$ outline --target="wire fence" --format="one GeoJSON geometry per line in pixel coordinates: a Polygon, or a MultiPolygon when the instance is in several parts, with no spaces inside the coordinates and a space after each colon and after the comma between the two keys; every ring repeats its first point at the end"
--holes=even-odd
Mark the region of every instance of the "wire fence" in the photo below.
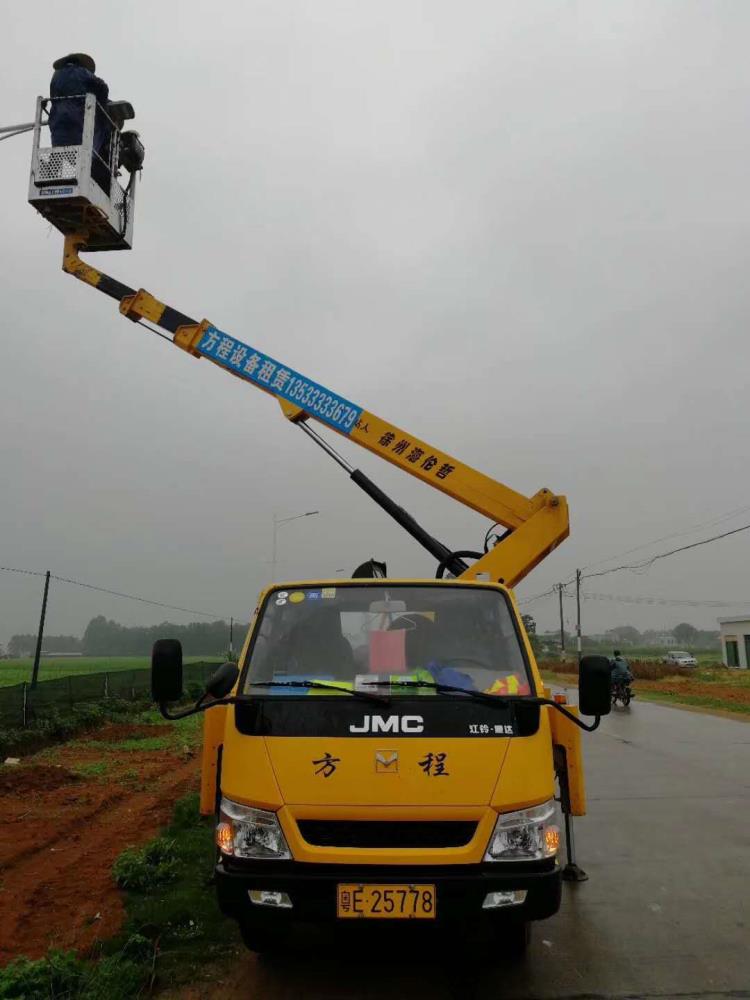
{"type": "MultiPolygon", "coordinates": [[[[136,701],[150,699],[151,685],[151,671],[147,668],[77,675],[40,681],[34,689],[28,682],[0,688],[0,728],[24,728],[54,714],[63,714],[81,704],[104,703],[109,700],[136,701]]],[[[219,665],[218,661],[202,661],[183,665],[183,688],[190,693],[190,685],[204,686],[208,678],[219,665]]]]}

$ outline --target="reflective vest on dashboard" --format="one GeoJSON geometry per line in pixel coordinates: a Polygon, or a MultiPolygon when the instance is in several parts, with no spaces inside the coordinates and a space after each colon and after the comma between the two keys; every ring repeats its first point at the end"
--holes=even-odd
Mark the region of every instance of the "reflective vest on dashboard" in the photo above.
{"type": "Polygon", "coordinates": [[[528,683],[520,680],[516,674],[511,674],[504,678],[496,680],[490,687],[485,690],[485,693],[499,695],[522,695],[531,693],[528,683]]]}

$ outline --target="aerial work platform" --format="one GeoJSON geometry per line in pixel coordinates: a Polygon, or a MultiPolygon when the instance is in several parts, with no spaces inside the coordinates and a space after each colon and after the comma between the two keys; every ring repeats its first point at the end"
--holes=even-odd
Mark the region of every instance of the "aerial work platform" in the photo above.
{"type": "Polygon", "coordinates": [[[80,249],[88,251],[131,249],[132,244],[137,172],[142,168],[144,150],[136,132],[122,132],[124,121],[134,117],[133,108],[126,102],[110,102],[106,109],[98,104],[93,93],[74,97],[56,98],[37,97],[28,200],[48,221],[65,235],[86,233],[86,242],[80,249]],[[49,111],[53,101],[77,102],[70,108],[83,118],[80,145],[53,145],[48,123],[49,111]],[[95,134],[105,134],[105,140],[96,148],[95,134]]]}

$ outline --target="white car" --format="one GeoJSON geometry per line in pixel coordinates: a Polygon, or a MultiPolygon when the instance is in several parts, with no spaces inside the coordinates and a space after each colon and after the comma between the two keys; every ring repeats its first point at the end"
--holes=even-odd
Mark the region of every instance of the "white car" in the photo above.
{"type": "Polygon", "coordinates": [[[678,651],[674,650],[669,652],[662,658],[661,662],[668,665],[697,667],[697,660],[693,655],[685,651],[678,651]]]}

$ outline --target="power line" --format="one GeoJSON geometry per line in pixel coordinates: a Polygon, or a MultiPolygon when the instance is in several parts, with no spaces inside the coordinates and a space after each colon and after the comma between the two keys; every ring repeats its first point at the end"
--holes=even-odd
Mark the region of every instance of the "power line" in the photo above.
{"type": "MultiPolygon", "coordinates": [[[[656,562],[676,554],[696,548],[723,539],[750,529],[750,523],[723,533],[661,553],[642,561],[630,564],[625,564],[592,573],[581,573],[581,580],[599,577],[626,570],[635,571],[649,568],[656,562]]],[[[575,576],[566,581],[558,584],[541,593],[519,602],[523,606],[534,603],[539,600],[551,596],[561,590],[566,593],[565,588],[577,581],[575,576]]],[[[719,603],[714,606],[720,607],[741,606],[745,602],[719,603]]],[[[738,508],[735,513],[745,508],[738,508]]]]}
{"type": "Polygon", "coordinates": [[[749,510],[750,505],[746,505],[730,511],[704,522],[700,522],[687,529],[672,533],[614,554],[583,567],[583,570],[592,568],[621,557],[673,538],[680,537],[691,534],[701,528],[719,524],[749,510]]]}
{"type": "MultiPolygon", "coordinates": [[[[154,606],[209,618],[213,620],[222,620],[232,616],[224,616],[219,614],[181,607],[106,588],[69,578],[63,577],[50,573],[51,579],[110,595],[127,599],[154,606]]],[[[46,573],[11,567],[0,566],[0,571],[27,575],[44,577],[46,573]]]]}
{"type": "Polygon", "coordinates": [[[208,617],[215,620],[222,619],[224,616],[218,614],[176,606],[113,590],[89,584],[69,578],[64,578],[51,573],[52,579],[114,596],[120,597],[163,608],[208,617]]]}
{"type": "Polygon", "coordinates": [[[642,597],[596,593],[582,592],[582,597],[587,600],[598,600],[632,604],[640,604],[695,607],[712,607],[716,608],[743,607],[750,606],[750,600],[740,601],[699,600],[683,599],[672,599],[649,596],[642,597]]]}
{"type": "Polygon", "coordinates": [[[0,135],[0,141],[1,141],[32,131],[34,127],[33,123],[27,127],[21,127],[14,130],[4,129],[2,130],[5,134],[0,135]]]}
{"type": "Polygon", "coordinates": [[[0,571],[2,571],[20,574],[45,577],[46,573],[42,572],[16,568],[0,566],[0,571]]]}
{"type": "Polygon", "coordinates": [[[687,551],[731,536],[750,529],[750,523],[738,528],[683,546],[656,555],[640,562],[631,564],[626,564],[593,573],[583,574],[582,578],[589,579],[606,575],[624,570],[635,570],[648,568],[656,562],[681,552],[687,551]]]}
{"type": "Polygon", "coordinates": [[[524,606],[535,602],[544,598],[552,595],[558,592],[556,588],[552,588],[542,593],[538,594],[534,596],[518,602],[520,606],[524,606]]]}

